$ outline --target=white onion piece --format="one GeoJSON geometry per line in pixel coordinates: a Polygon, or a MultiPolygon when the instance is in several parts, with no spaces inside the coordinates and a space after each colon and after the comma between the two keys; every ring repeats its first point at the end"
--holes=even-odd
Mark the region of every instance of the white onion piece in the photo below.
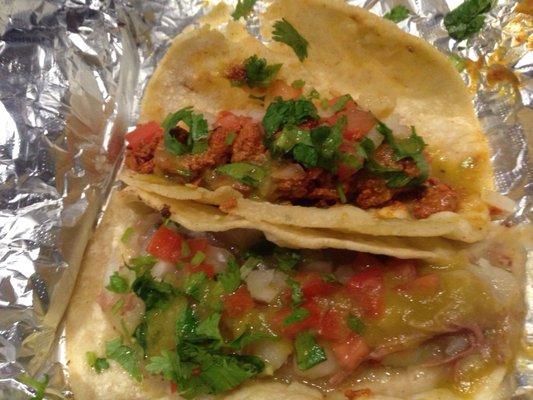
{"type": "Polygon", "coordinates": [[[216,274],[224,272],[227,268],[227,263],[231,256],[231,253],[226,249],[209,245],[205,251],[206,259],[205,257],[205,262],[213,267],[216,274]]]}
{"type": "Polygon", "coordinates": [[[293,350],[292,345],[289,340],[283,339],[277,340],[263,340],[259,341],[254,345],[253,354],[265,361],[270,367],[272,372],[273,372],[280,368],[287,360],[293,350]]]}
{"type": "Polygon", "coordinates": [[[296,357],[293,358],[294,364],[294,369],[296,374],[300,376],[311,380],[325,377],[330,376],[334,374],[340,370],[340,368],[333,353],[327,348],[324,348],[327,358],[328,359],[311,368],[303,371],[298,368],[296,361],[296,357]]]}
{"type": "Polygon", "coordinates": [[[284,273],[270,269],[268,270],[257,270],[257,269],[248,273],[246,277],[246,282],[251,296],[256,300],[268,303],[272,302],[280,293],[283,289],[287,287],[286,281],[287,277],[284,273]]]}
{"type": "Polygon", "coordinates": [[[331,262],[323,261],[311,261],[313,262],[306,263],[303,267],[305,270],[310,271],[322,273],[331,273],[333,266],[331,262]]]}
{"type": "MultiPolygon", "coordinates": [[[[125,261],[138,256],[143,253],[156,229],[156,225],[161,221],[161,216],[156,213],[152,213],[145,216],[134,224],[132,227],[133,231],[129,239],[126,244],[122,244],[122,256],[125,261]]],[[[122,232],[118,234],[122,236],[122,232]]]]}
{"type": "Polygon", "coordinates": [[[303,168],[300,164],[292,163],[274,169],[271,175],[274,179],[279,179],[283,180],[290,179],[296,179],[296,180],[305,178],[306,174],[303,168]]]}
{"type": "Polygon", "coordinates": [[[489,190],[483,191],[483,199],[489,206],[500,210],[505,213],[511,213],[515,211],[516,205],[515,201],[497,192],[489,190]]]}
{"type": "Polygon", "coordinates": [[[160,260],[151,268],[151,273],[154,278],[158,280],[163,280],[164,276],[168,274],[176,271],[176,267],[173,263],[161,260],[160,260]]]}
{"type": "MultiPolygon", "coordinates": [[[[400,117],[396,114],[392,114],[382,120],[380,120],[392,130],[394,137],[399,138],[408,138],[411,134],[411,128],[407,126],[401,124],[400,117]]],[[[379,132],[375,132],[383,137],[379,132]]]]}
{"type": "Polygon", "coordinates": [[[335,277],[340,283],[345,284],[348,282],[351,277],[355,275],[355,272],[353,268],[349,265],[341,265],[335,269],[334,274],[335,277]]]}

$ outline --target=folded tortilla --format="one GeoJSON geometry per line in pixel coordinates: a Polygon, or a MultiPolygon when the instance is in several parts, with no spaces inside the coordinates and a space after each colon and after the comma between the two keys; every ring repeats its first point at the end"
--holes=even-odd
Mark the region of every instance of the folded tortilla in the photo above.
{"type": "Polygon", "coordinates": [[[442,236],[466,242],[480,241],[486,234],[490,219],[487,205],[482,200],[482,193],[493,186],[488,144],[473,110],[471,95],[448,59],[429,44],[400,30],[392,23],[357,7],[349,6],[340,1],[308,0],[279,0],[271,5],[262,18],[263,36],[269,39],[274,21],[285,18],[309,41],[309,56],[302,64],[289,46],[276,42],[262,43],[248,33],[242,24],[231,21],[221,27],[215,27],[224,17],[226,10],[222,5],[204,19],[202,25],[181,34],[176,38],[149,82],[142,101],[140,122],[154,121],[161,122],[168,114],[189,106],[210,116],[226,109],[242,115],[256,116],[262,112],[246,91],[232,86],[221,71],[253,54],[266,58],[271,63],[283,63],[279,76],[287,82],[299,79],[328,97],[349,93],[359,105],[379,118],[395,115],[404,126],[414,125],[426,143],[431,166],[431,175],[459,190],[461,200],[457,212],[438,212],[425,219],[415,219],[406,212],[394,207],[364,210],[352,205],[337,205],[326,209],[261,202],[245,198],[237,191],[229,187],[214,191],[190,185],[181,185],[160,177],[125,171],[121,177],[126,183],[139,189],[179,200],[190,200],[218,206],[229,198],[236,198],[236,206],[225,211],[255,223],[264,222],[281,226],[324,229],[368,235],[426,237],[442,236]]]}
{"type": "MultiPolygon", "coordinates": [[[[66,341],[70,383],[76,400],[88,400],[181,399],[179,395],[170,393],[168,383],[157,377],[146,375],[141,383],[133,379],[114,362],[108,370],[98,375],[89,365],[86,356],[87,351],[105,354],[105,343],[121,334],[104,313],[98,303],[98,299],[116,265],[123,263],[120,238],[125,229],[154,211],[138,200],[137,194],[127,190],[113,195],[102,220],[86,251],[80,276],[66,317],[66,341]]],[[[401,368],[393,374],[373,371],[362,371],[361,383],[351,389],[371,388],[373,394],[364,398],[371,400],[458,400],[462,399],[495,400],[508,398],[512,391],[511,366],[500,365],[486,375],[476,378],[474,389],[465,397],[450,389],[436,387],[431,378],[431,368],[401,368]],[[371,376],[371,381],[366,380],[365,376],[371,376]]],[[[278,399],[283,400],[344,399],[342,392],[325,395],[313,388],[295,382],[286,384],[266,379],[253,380],[232,392],[214,398],[232,400],[257,400],[278,399]]],[[[172,211],[171,218],[185,225],[201,224],[216,219],[198,212],[191,212],[185,206],[172,211]]],[[[505,303],[515,304],[520,295],[517,291],[506,296],[505,303]]],[[[515,314],[510,319],[519,321],[515,314]]]]}

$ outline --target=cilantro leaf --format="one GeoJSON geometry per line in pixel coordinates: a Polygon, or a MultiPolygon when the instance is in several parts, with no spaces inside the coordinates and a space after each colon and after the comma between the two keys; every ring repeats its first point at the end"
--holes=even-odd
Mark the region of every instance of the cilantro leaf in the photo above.
{"type": "Polygon", "coordinates": [[[412,126],[412,133],[408,138],[398,141],[394,137],[391,129],[381,122],[378,122],[376,130],[385,137],[385,140],[393,150],[395,157],[397,161],[407,158],[413,159],[419,171],[419,176],[409,176],[400,170],[383,166],[378,163],[370,157],[368,164],[370,170],[375,173],[383,175],[387,180],[387,187],[396,188],[422,184],[428,177],[429,171],[429,167],[423,155],[423,150],[426,145],[422,138],[416,134],[415,128],[412,126]]]}
{"type": "Polygon", "coordinates": [[[288,279],[287,277],[287,284],[290,286],[291,290],[291,298],[294,305],[298,305],[302,303],[303,301],[303,294],[302,289],[300,283],[289,277],[288,279]]]}
{"type": "Polygon", "coordinates": [[[184,292],[194,298],[195,300],[200,301],[202,296],[203,296],[205,287],[205,283],[208,278],[204,272],[197,272],[188,276],[185,281],[184,286],[184,292]]]}
{"type": "Polygon", "coordinates": [[[198,337],[202,339],[213,340],[217,342],[222,342],[222,337],[219,329],[219,325],[221,317],[221,313],[213,313],[200,322],[196,328],[195,332],[198,337]]]}
{"type": "Polygon", "coordinates": [[[132,377],[138,381],[141,381],[142,377],[140,366],[140,356],[137,351],[123,344],[121,337],[106,343],[106,357],[119,363],[132,377]]]}
{"type": "Polygon", "coordinates": [[[383,18],[391,20],[391,21],[396,23],[400,22],[404,20],[408,17],[409,13],[409,9],[403,5],[398,5],[394,7],[390,10],[390,11],[383,15],[383,18]]]}
{"type": "Polygon", "coordinates": [[[308,168],[312,168],[318,166],[319,154],[318,150],[314,147],[301,144],[297,144],[294,148],[292,152],[293,156],[295,160],[303,165],[308,168]]]}
{"type": "Polygon", "coordinates": [[[298,307],[294,309],[293,309],[292,313],[284,319],[283,324],[286,326],[298,322],[305,320],[310,314],[309,310],[308,310],[304,308],[298,307]]]}
{"type": "Polygon", "coordinates": [[[249,186],[256,187],[260,186],[260,185],[267,174],[267,172],[264,167],[254,164],[243,162],[237,162],[220,166],[215,170],[218,172],[228,176],[245,184],[249,186]]]}
{"type": "Polygon", "coordinates": [[[165,379],[177,381],[180,374],[180,364],[178,356],[176,353],[168,350],[164,350],[161,352],[161,356],[155,356],[150,358],[150,362],[146,365],[146,369],[149,373],[154,374],[162,374],[165,379]]]}
{"type": "Polygon", "coordinates": [[[347,315],[347,324],[350,329],[355,332],[359,334],[360,334],[364,331],[365,327],[365,326],[362,320],[358,317],[352,314],[347,315]]]}
{"type": "Polygon", "coordinates": [[[205,259],[206,257],[205,253],[201,251],[197,251],[190,262],[192,266],[197,266],[201,264],[205,259]]]}
{"type": "Polygon", "coordinates": [[[296,126],[310,119],[319,119],[318,113],[316,108],[312,102],[306,99],[286,100],[279,98],[269,105],[262,121],[263,126],[266,132],[266,138],[268,139],[285,125],[296,126]]]}
{"type": "Polygon", "coordinates": [[[181,344],[184,341],[195,337],[196,327],[198,326],[198,322],[196,318],[192,309],[189,307],[183,311],[181,315],[178,319],[176,323],[176,331],[178,340],[181,344]]]}
{"type": "MultiPolygon", "coordinates": [[[[162,124],[164,132],[164,143],[166,151],[173,155],[181,155],[193,152],[201,152],[201,148],[198,147],[197,142],[204,141],[208,138],[208,125],[206,120],[202,114],[198,114],[193,111],[192,107],[187,107],[167,115],[162,124]],[[181,120],[188,126],[190,131],[186,143],[182,143],[169,133],[181,120]]],[[[199,145],[205,150],[206,146],[199,145]]]]}
{"type": "Polygon", "coordinates": [[[244,66],[246,73],[246,84],[250,87],[259,87],[263,88],[268,87],[279,71],[282,65],[283,64],[274,64],[268,65],[266,59],[257,57],[257,55],[253,55],[244,61],[244,66]]]}
{"type": "Polygon", "coordinates": [[[256,341],[266,339],[276,339],[277,337],[273,335],[262,332],[255,332],[251,329],[247,329],[238,337],[229,343],[229,347],[237,350],[241,350],[248,345],[256,341]]]}
{"type": "Polygon", "coordinates": [[[142,275],[146,269],[150,268],[156,264],[158,260],[154,256],[150,255],[141,256],[129,259],[127,266],[134,271],[135,271],[136,275],[142,275]]]}
{"type": "Polygon", "coordinates": [[[276,263],[276,268],[279,270],[288,274],[292,273],[295,267],[301,262],[302,258],[301,253],[297,250],[275,246],[273,253],[273,256],[276,263]]]}
{"type": "Polygon", "coordinates": [[[32,400],[43,400],[46,388],[49,382],[49,377],[46,373],[41,381],[24,374],[17,377],[18,380],[25,385],[30,387],[34,389],[35,393],[32,398],[32,400]]]}
{"type": "Polygon", "coordinates": [[[231,15],[234,20],[238,20],[242,17],[246,18],[252,11],[254,6],[257,1],[258,0],[238,0],[237,4],[234,11],[231,15]]]}
{"type": "Polygon", "coordinates": [[[332,127],[329,135],[324,141],[322,145],[322,155],[326,158],[332,158],[337,154],[339,147],[342,142],[342,130],[347,122],[347,118],[344,114],[342,117],[338,119],[334,126],[332,127]]]}
{"type": "Polygon", "coordinates": [[[337,185],[337,190],[339,197],[340,202],[343,204],[347,203],[347,200],[346,195],[344,191],[343,184],[340,182],[338,182],[337,185]]]}
{"type": "Polygon", "coordinates": [[[302,37],[294,27],[287,20],[283,18],[282,20],[276,21],[273,26],[274,28],[272,35],[273,40],[284,43],[292,47],[298,58],[302,63],[306,57],[307,58],[308,54],[307,50],[308,46],[308,41],[302,37]]]}
{"type": "Polygon", "coordinates": [[[318,345],[313,335],[309,332],[302,332],[297,335],[294,343],[295,347],[296,357],[297,364],[300,370],[306,370],[328,359],[323,348],[318,345]]]}
{"type": "Polygon", "coordinates": [[[284,154],[290,152],[296,145],[301,144],[308,145],[312,145],[310,134],[308,130],[297,128],[299,127],[287,125],[289,126],[285,126],[279,135],[275,140],[272,145],[272,151],[276,154],[284,154]]]}
{"type": "Polygon", "coordinates": [[[110,276],[109,280],[109,284],[106,287],[106,289],[112,292],[117,293],[125,293],[129,290],[129,286],[128,282],[124,277],[120,276],[118,272],[116,271],[110,276]]]}
{"type": "Polygon", "coordinates": [[[174,288],[170,283],[156,281],[151,275],[150,271],[147,271],[135,279],[131,287],[133,292],[144,301],[147,311],[167,301],[174,293],[174,288]]]}
{"type": "Polygon", "coordinates": [[[100,358],[93,352],[88,351],[86,354],[86,358],[89,365],[94,371],[98,374],[102,373],[105,370],[109,368],[109,364],[107,360],[104,358],[100,358]]]}
{"type": "Polygon", "coordinates": [[[250,378],[262,372],[264,368],[264,362],[259,358],[255,356],[235,355],[222,355],[216,354],[205,356],[201,359],[201,371],[200,379],[210,387],[211,393],[215,394],[224,392],[233,389],[250,378]]]}
{"type": "Polygon", "coordinates": [[[222,284],[225,293],[231,293],[235,291],[240,286],[241,282],[241,275],[239,267],[234,260],[228,260],[228,267],[226,271],[222,273],[217,276],[218,281],[222,284]]]}
{"type": "Polygon", "coordinates": [[[491,10],[496,1],[493,0],[466,0],[456,8],[445,15],[444,20],[444,24],[450,36],[455,39],[460,41],[465,39],[478,32],[483,27],[485,20],[485,16],[484,14],[491,10]]]}

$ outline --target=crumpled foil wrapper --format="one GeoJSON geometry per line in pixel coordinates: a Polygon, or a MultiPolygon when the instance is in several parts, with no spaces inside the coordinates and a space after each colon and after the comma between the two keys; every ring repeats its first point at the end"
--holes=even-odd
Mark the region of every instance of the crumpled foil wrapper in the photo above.
{"type": "MultiPolygon", "coordinates": [[[[46,393],[48,399],[71,398],[61,321],[74,285],[83,251],[103,209],[121,159],[124,132],[135,124],[137,108],[144,86],[175,35],[206,13],[211,5],[200,0],[0,0],[0,399],[27,399],[33,396],[34,390],[20,381],[21,373],[41,378],[46,374],[50,379],[46,393]]],[[[475,107],[493,148],[493,162],[498,190],[517,201],[518,209],[509,219],[510,223],[527,222],[531,212],[533,182],[526,132],[533,130],[533,21],[531,0],[518,5],[515,1],[500,0],[488,15],[483,31],[460,44],[449,37],[441,22],[445,13],[459,4],[461,0],[409,0],[403,3],[411,10],[410,17],[398,24],[401,29],[426,39],[464,68],[463,77],[475,95],[475,107]]],[[[533,363],[523,359],[519,366],[517,399],[529,398],[533,387],[533,363]]],[[[381,16],[399,2],[395,0],[350,0],[350,4],[359,5],[381,16]]],[[[530,310],[526,324],[526,337],[533,345],[533,314],[530,310]]],[[[258,19],[254,15],[246,22],[251,33],[259,34],[258,19]]],[[[527,296],[533,306],[533,271],[529,272],[527,296]]],[[[255,10],[263,10],[267,2],[258,1],[255,10]]]]}

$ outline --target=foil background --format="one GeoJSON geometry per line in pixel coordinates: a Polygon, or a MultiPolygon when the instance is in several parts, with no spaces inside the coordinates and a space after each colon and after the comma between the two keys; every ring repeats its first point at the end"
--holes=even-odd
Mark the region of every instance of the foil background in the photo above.
{"type": "MultiPolygon", "coordinates": [[[[45,398],[70,398],[61,322],[77,273],[85,245],[103,209],[121,158],[123,132],[135,124],[137,105],[146,82],[174,36],[208,10],[210,4],[197,0],[0,0],[0,399],[24,399],[32,397],[32,389],[16,379],[22,373],[42,377],[45,373],[51,377],[45,398]]],[[[475,107],[493,148],[493,162],[498,190],[517,201],[518,209],[506,222],[530,222],[533,198],[533,173],[527,137],[533,130],[533,5],[527,0],[515,11],[517,2],[500,0],[488,15],[484,28],[478,35],[459,43],[449,38],[441,22],[445,13],[459,4],[461,0],[411,0],[402,2],[412,11],[411,16],[398,24],[401,29],[424,38],[445,53],[469,58],[462,76],[475,95],[475,107]],[[512,74],[506,81],[490,81],[491,71],[501,66],[512,74]]],[[[533,389],[533,362],[523,359],[519,365],[517,399],[530,398],[533,389]]],[[[381,16],[400,1],[393,0],[349,0],[350,4],[359,5],[381,16]]],[[[533,345],[533,314],[530,310],[526,323],[526,339],[533,345]]],[[[533,272],[530,267],[526,296],[533,310],[533,272]]],[[[246,22],[250,32],[258,34],[258,19],[254,15],[246,22]]],[[[255,10],[262,10],[269,3],[258,1],[255,10]]]]}

